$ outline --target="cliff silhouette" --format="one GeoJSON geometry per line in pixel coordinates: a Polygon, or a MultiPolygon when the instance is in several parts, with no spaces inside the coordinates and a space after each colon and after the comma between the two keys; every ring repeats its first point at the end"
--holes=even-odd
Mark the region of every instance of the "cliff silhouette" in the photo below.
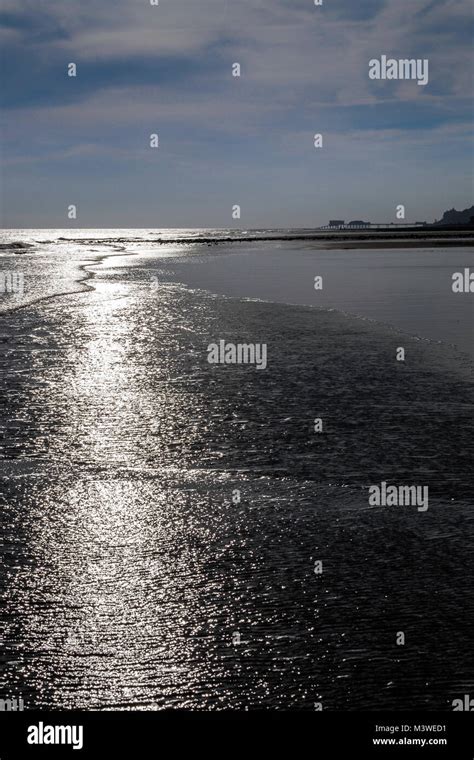
{"type": "Polygon", "coordinates": [[[436,220],[433,226],[468,225],[474,225],[474,205],[462,211],[458,211],[453,208],[452,210],[445,211],[441,220],[436,220]]]}

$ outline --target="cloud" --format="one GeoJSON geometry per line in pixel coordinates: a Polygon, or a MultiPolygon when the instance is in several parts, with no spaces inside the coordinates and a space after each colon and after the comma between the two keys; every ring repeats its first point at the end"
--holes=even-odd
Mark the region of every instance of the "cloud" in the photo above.
{"type": "MultiPolygon", "coordinates": [[[[443,97],[462,92],[468,84],[470,47],[467,31],[472,23],[468,0],[414,1],[409,5],[391,0],[350,0],[314,7],[306,0],[241,0],[237,2],[218,0],[162,0],[159,7],[119,0],[110,5],[84,0],[79,4],[45,0],[38,11],[36,2],[24,0],[19,4],[7,2],[3,17],[4,28],[19,35],[6,40],[3,58],[5,72],[4,107],[22,107],[26,105],[81,101],[96,92],[128,86],[168,85],[183,92],[199,86],[205,96],[212,87],[215,93],[230,85],[230,64],[235,61],[241,62],[247,92],[265,98],[284,91],[290,104],[296,96],[330,100],[341,103],[366,102],[396,94],[398,83],[375,83],[367,77],[368,60],[383,53],[404,57],[426,57],[429,53],[436,71],[434,85],[443,97]],[[65,73],[69,61],[76,62],[80,75],[72,82],[65,73]],[[440,35],[449,35],[450,45],[439,48],[440,35]]],[[[412,88],[419,99],[422,92],[412,88]]]]}
{"type": "Polygon", "coordinates": [[[269,171],[272,164],[293,179],[304,167],[291,168],[288,163],[299,151],[283,150],[287,138],[302,140],[301,157],[307,137],[320,130],[340,156],[320,161],[326,175],[345,172],[355,140],[381,162],[388,139],[398,160],[400,183],[408,170],[403,161],[417,149],[434,160],[436,143],[441,165],[450,135],[456,135],[456,156],[470,148],[464,126],[472,117],[471,39],[473,17],[469,0],[325,0],[321,8],[306,0],[162,0],[158,7],[131,0],[65,2],[60,0],[3,0],[0,27],[2,50],[3,143],[10,171],[19,166],[26,179],[29,164],[32,172],[48,174],[48,164],[66,173],[81,162],[100,164],[103,175],[116,176],[117,167],[135,159],[144,173],[148,154],[146,144],[151,132],[160,132],[160,181],[172,188],[176,165],[197,166],[202,177],[201,161],[207,161],[220,188],[242,166],[269,171]],[[430,59],[430,83],[423,88],[410,81],[371,81],[368,76],[368,61],[381,55],[430,59]],[[67,63],[77,63],[78,77],[67,77],[67,63]],[[232,78],[232,62],[241,63],[242,78],[232,78]]]}

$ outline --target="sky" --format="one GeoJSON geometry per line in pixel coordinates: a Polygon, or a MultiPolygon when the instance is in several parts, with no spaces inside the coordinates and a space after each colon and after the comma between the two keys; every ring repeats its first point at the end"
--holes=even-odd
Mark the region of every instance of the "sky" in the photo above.
{"type": "Polygon", "coordinates": [[[160,0],[157,7],[148,0],[2,0],[0,15],[1,81],[1,227],[83,227],[230,227],[251,228],[320,226],[335,218],[395,222],[397,205],[405,205],[407,221],[435,221],[447,209],[469,207],[473,202],[473,6],[471,0],[324,0],[320,7],[311,0],[160,0]],[[429,83],[424,87],[411,80],[370,80],[369,60],[382,57],[429,59],[429,83]],[[323,134],[323,148],[314,147],[314,134],[323,134]],[[68,219],[68,206],[77,206],[77,220],[68,219]],[[76,63],[77,77],[67,76],[69,63],[76,63]],[[151,134],[159,135],[159,148],[150,147],[151,134]],[[241,77],[231,76],[235,62],[241,65],[241,77]],[[233,218],[233,207],[240,206],[240,219],[233,218]]]}

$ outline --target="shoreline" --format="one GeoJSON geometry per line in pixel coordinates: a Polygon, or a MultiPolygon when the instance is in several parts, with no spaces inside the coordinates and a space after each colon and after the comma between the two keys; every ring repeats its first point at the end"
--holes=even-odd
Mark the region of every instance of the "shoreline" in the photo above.
{"type": "Polygon", "coordinates": [[[5,694],[14,688],[21,663],[25,706],[36,709],[109,709],[119,704],[133,710],[156,707],[311,709],[315,693],[324,692],[328,705],[349,710],[383,708],[399,710],[408,702],[428,712],[458,691],[459,659],[468,643],[459,623],[471,579],[465,571],[470,549],[472,476],[467,464],[471,441],[467,424],[460,425],[458,437],[439,435],[440,426],[455,426],[472,399],[472,378],[461,377],[446,351],[412,339],[406,365],[394,361],[398,339],[381,326],[309,306],[244,301],[165,283],[157,292],[144,288],[145,272],[126,287],[108,272],[97,277],[117,284],[59,300],[58,308],[40,307],[14,316],[8,349],[1,357],[0,372],[7,409],[21,401],[32,413],[4,423],[2,507],[6,526],[3,582],[7,574],[5,694]],[[205,346],[218,339],[268,343],[270,360],[264,373],[245,365],[209,366],[205,346]],[[367,488],[382,481],[430,486],[429,510],[370,507],[367,488]],[[427,644],[424,661],[409,649],[395,672],[393,689],[387,689],[386,658],[393,656],[384,631],[397,630],[400,619],[427,644]],[[229,642],[239,629],[248,666],[235,685],[235,660],[229,642]],[[329,591],[314,589],[314,558],[327,562],[329,591]],[[381,610],[373,601],[394,588],[384,605],[384,630],[378,633],[381,610]],[[449,678],[439,677],[438,652],[449,665],[449,678]],[[423,548],[423,560],[413,575],[412,553],[423,548]],[[315,435],[314,418],[324,418],[324,432],[315,435]],[[378,648],[375,657],[367,639],[376,631],[378,648]],[[48,339],[49,347],[37,342],[32,326],[48,339]],[[364,594],[357,593],[361,567],[365,574],[364,594]],[[11,622],[22,612],[21,636],[11,622]],[[139,677],[142,662],[147,666],[147,681],[139,677]],[[240,490],[240,503],[231,502],[234,489],[240,490]],[[308,607],[308,588],[318,605],[308,607]],[[441,548],[445,557],[442,573],[438,567],[441,548]],[[346,685],[357,685],[356,699],[346,685]]]}
{"type": "MultiPolygon", "coordinates": [[[[219,237],[215,236],[203,237],[180,237],[165,239],[152,239],[145,242],[160,245],[204,245],[208,246],[232,243],[265,242],[298,242],[331,243],[336,244],[340,241],[348,242],[355,247],[364,248],[367,243],[377,243],[379,247],[394,247],[392,242],[397,242],[401,247],[411,245],[425,247],[429,244],[435,245],[458,246],[474,246],[474,230],[470,235],[467,231],[461,236],[458,231],[450,233],[445,231],[430,234],[407,231],[402,233],[389,233],[384,232],[356,233],[348,234],[344,232],[332,233],[321,233],[274,235],[248,235],[219,237]]],[[[121,238],[92,238],[88,239],[74,238],[57,238],[61,241],[65,240],[84,244],[111,243],[123,243],[144,242],[142,238],[121,238]]]]}
{"type": "MultiPolygon", "coordinates": [[[[276,230],[272,231],[262,230],[262,235],[256,231],[223,230],[223,235],[218,234],[218,229],[206,235],[206,230],[202,230],[203,235],[197,234],[190,236],[183,234],[173,237],[161,237],[159,231],[149,231],[149,238],[133,234],[107,237],[76,237],[74,233],[82,230],[70,230],[71,235],[55,238],[57,243],[76,243],[83,246],[100,244],[107,245],[142,243],[161,246],[172,245],[195,245],[212,246],[233,243],[282,242],[303,242],[326,245],[331,248],[339,244],[343,247],[360,248],[371,248],[376,244],[379,248],[402,247],[474,246],[474,228],[442,228],[432,229],[407,227],[399,230],[390,229],[356,230],[310,230],[300,231],[276,230]]],[[[35,244],[41,247],[54,241],[35,240],[34,244],[20,239],[0,244],[0,252],[20,256],[34,252],[35,244]]],[[[21,235],[27,234],[29,230],[15,230],[21,235]]],[[[2,230],[0,234],[4,233],[13,231],[2,230]]],[[[100,232],[100,230],[91,230],[91,232],[100,232]]]]}
{"type": "MultiPolygon", "coordinates": [[[[345,307],[302,303],[292,300],[282,301],[275,298],[260,296],[239,295],[217,291],[210,282],[208,287],[203,287],[179,277],[166,282],[180,286],[191,292],[196,292],[216,298],[230,299],[243,303],[259,302],[278,306],[282,305],[315,309],[324,312],[333,312],[382,327],[395,334],[436,346],[443,346],[459,355],[460,361],[466,360],[473,361],[470,353],[464,348],[453,341],[426,335],[414,329],[407,329],[388,320],[370,316],[345,307]]],[[[79,288],[44,295],[0,311],[0,317],[4,317],[44,301],[52,301],[67,296],[82,295],[95,289],[93,281],[97,276],[101,276],[101,266],[110,259],[131,258],[139,260],[143,257],[143,266],[147,265],[148,257],[143,255],[151,251],[127,250],[122,245],[119,249],[99,252],[89,251],[89,255],[77,263],[78,277],[72,281],[72,285],[79,288]]],[[[315,252],[322,250],[357,250],[414,248],[418,249],[426,246],[427,241],[400,241],[394,242],[366,241],[362,245],[360,240],[343,243],[335,242],[313,247],[315,252]]],[[[208,246],[202,240],[194,240],[193,245],[198,250],[203,247],[207,252],[208,246]]],[[[428,242],[428,247],[437,247],[446,245],[445,241],[440,242],[432,240],[428,242]]],[[[448,241],[454,247],[462,247],[459,240],[448,241]]],[[[311,251],[312,247],[302,246],[301,250],[311,251]]],[[[161,245],[170,241],[160,241],[161,245]]],[[[214,241],[217,246],[222,241],[214,241]]]]}
{"type": "Polygon", "coordinates": [[[357,241],[345,241],[341,244],[336,241],[327,241],[325,246],[332,250],[337,249],[351,250],[352,249],[394,249],[413,248],[418,249],[422,248],[455,247],[474,247],[474,238],[466,240],[462,239],[453,239],[405,240],[401,241],[397,240],[390,241],[386,239],[382,241],[373,240],[357,241]]]}

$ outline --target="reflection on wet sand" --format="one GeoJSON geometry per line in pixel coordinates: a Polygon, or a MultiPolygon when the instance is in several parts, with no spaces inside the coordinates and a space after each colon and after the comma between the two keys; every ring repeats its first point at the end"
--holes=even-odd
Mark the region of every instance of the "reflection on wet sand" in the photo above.
{"type": "Polygon", "coordinates": [[[5,646],[2,693],[23,695],[26,707],[129,709],[255,707],[312,709],[318,700],[328,709],[443,708],[474,676],[474,667],[464,657],[470,646],[466,621],[473,618],[468,542],[472,534],[470,436],[465,414],[473,400],[467,366],[455,366],[440,349],[406,338],[410,359],[402,368],[392,361],[398,337],[382,328],[339,315],[302,308],[217,299],[166,283],[153,291],[136,274],[130,282],[110,275],[95,278],[95,291],[41,303],[12,314],[0,361],[2,416],[2,513],[5,527],[0,578],[4,601],[1,616],[5,646]],[[430,509],[426,512],[375,509],[368,506],[367,486],[386,478],[430,485],[430,509]],[[256,337],[270,347],[266,372],[247,366],[208,365],[206,348],[213,339],[250,341],[256,337]],[[325,435],[314,436],[313,419],[324,413],[325,435]],[[395,633],[405,630],[411,646],[396,647],[395,633]],[[315,561],[323,560],[323,575],[314,574],[315,561]],[[236,504],[231,497],[236,488],[242,496],[236,504]],[[438,434],[451,428],[453,437],[438,434]]]}

